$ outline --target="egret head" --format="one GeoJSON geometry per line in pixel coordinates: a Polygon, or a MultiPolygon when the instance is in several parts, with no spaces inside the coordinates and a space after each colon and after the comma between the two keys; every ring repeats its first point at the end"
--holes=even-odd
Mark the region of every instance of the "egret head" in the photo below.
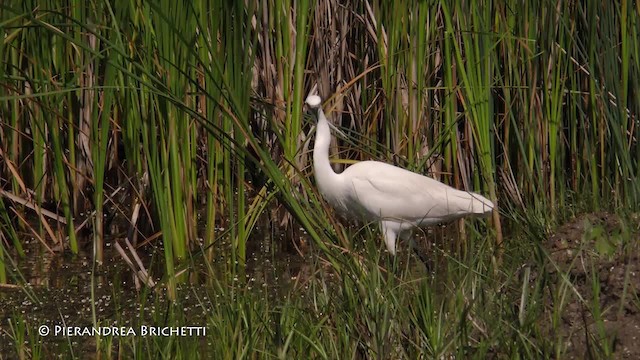
{"type": "Polygon", "coordinates": [[[321,99],[319,96],[315,95],[309,95],[306,100],[305,103],[312,109],[316,109],[320,107],[321,105],[321,99]]]}

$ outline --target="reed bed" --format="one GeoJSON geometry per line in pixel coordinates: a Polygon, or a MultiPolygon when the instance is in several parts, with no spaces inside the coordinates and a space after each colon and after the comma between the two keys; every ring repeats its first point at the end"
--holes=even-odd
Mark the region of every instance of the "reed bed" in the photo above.
{"type": "MultiPolygon", "coordinates": [[[[167,297],[177,302],[195,262],[224,258],[225,266],[214,271],[219,293],[231,300],[212,307],[208,317],[222,343],[238,345],[212,349],[220,358],[284,356],[312,353],[316,357],[418,357],[514,355],[525,357],[562,356],[562,341],[545,340],[546,331],[557,330],[562,307],[558,307],[551,330],[534,321],[543,314],[545,276],[539,276],[530,288],[522,263],[544,264],[549,257],[539,246],[554,226],[581,212],[614,210],[632,218],[640,203],[639,165],[640,9],[634,2],[589,2],[455,1],[360,2],[267,0],[237,2],[202,0],[187,3],[168,1],[62,1],[30,0],[0,5],[0,192],[0,283],[25,285],[14,262],[25,260],[24,238],[35,238],[44,251],[77,253],[89,246],[97,270],[105,260],[105,247],[112,244],[139,253],[158,245],[162,252],[162,271],[151,273],[165,285],[167,297]],[[377,159],[430,175],[457,188],[484,193],[499,205],[487,228],[477,222],[457,224],[462,250],[436,273],[443,281],[406,281],[407,271],[379,255],[379,233],[346,228],[324,203],[313,186],[310,152],[314,127],[302,106],[311,90],[323,96],[329,119],[348,136],[334,142],[336,169],[357,160],[377,159]],[[251,242],[263,236],[257,224],[265,220],[285,234],[279,247],[298,246],[301,228],[308,253],[330,265],[313,267],[337,275],[337,282],[312,279],[306,297],[313,299],[312,311],[294,292],[286,302],[264,303],[248,290],[237,294],[227,288],[226,281],[246,272],[251,242]],[[123,235],[110,233],[112,221],[128,223],[123,235]],[[519,313],[508,307],[519,301],[519,313]]],[[[137,340],[127,339],[132,354],[191,354],[175,343],[135,345],[137,340]]],[[[18,322],[11,327],[16,342],[32,335],[18,322]]],[[[137,280],[152,286],[143,265],[137,280]]],[[[112,342],[99,342],[96,351],[110,352],[112,342]]],[[[554,295],[571,293],[570,279],[554,295]]],[[[603,354],[610,354],[610,343],[597,341],[603,354]]]]}

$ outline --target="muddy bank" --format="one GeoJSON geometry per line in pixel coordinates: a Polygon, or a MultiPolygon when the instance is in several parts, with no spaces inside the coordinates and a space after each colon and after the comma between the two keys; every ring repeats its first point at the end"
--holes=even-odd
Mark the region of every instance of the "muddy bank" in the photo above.
{"type": "Polygon", "coordinates": [[[638,218],[624,221],[619,216],[608,213],[584,214],[562,225],[549,237],[545,245],[549,260],[545,269],[549,275],[551,291],[545,293],[566,294],[566,297],[556,296],[555,300],[549,296],[545,299],[546,307],[545,322],[553,318],[553,312],[560,312],[560,321],[555,330],[550,329],[549,336],[565,338],[566,357],[580,359],[608,353],[614,358],[623,358],[634,359],[640,358],[640,300],[637,293],[640,288],[640,268],[638,218]]]}

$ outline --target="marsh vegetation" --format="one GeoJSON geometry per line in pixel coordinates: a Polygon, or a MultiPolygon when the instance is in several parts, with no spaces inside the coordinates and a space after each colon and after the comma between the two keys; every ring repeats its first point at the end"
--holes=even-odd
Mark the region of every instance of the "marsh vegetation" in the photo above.
{"type": "Polygon", "coordinates": [[[86,357],[87,352],[98,358],[490,358],[638,357],[640,350],[632,333],[640,326],[638,297],[639,215],[640,8],[633,2],[564,1],[550,2],[433,0],[395,4],[385,1],[338,2],[333,0],[303,1],[63,1],[30,0],[0,4],[0,290],[0,353],[12,358],[86,357]],[[482,193],[499,207],[490,219],[461,221],[418,234],[420,246],[433,265],[428,272],[401,244],[398,258],[388,257],[376,226],[340,219],[319,196],[313,181],[311,159],[314,124],[302,106],[311,89],[325,98],[327,118],[347,135],[332,144],[333,162],[337,172],[355,161],[376,159],[433,177],[456,188],[482,193]],[[37,330],[42,324],[78,326],[204,326],[205,336],[42,336],[37,330]]]}

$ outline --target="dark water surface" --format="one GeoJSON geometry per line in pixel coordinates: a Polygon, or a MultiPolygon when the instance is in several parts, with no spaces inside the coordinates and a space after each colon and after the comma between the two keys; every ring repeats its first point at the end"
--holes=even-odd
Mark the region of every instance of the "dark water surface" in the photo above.
{"type": "MultiPolygon", "coordinates": [[[[169,300],[164,285],[164,280],[157,275],[165,273],[161,243],[148,245],[136,251],[157,285],[152,289],[136,283],[133,272],[114,248],[115,238],[106,239],[105,262],[102,266],[94,266],[90,248],[75,256],[69,253],[49,253],[35,240],[24,240],[23,245],[27,253],[25,259],[14,261],[19,271],[12,271],[12,284],[25,284],[0,286],[0,358],[14,358],[17,354],[16,341],[25,342],[25,349],[33,349],[35,343],[45,345],[47,355],[67,353],[72,349],[77,354],[96,353],[95,337],[82,334],[67,336],[69,332],[94,329],[94,315],[101,332],[133,328],[140,336],[141,325],[162,330],[168,326],[206,327],[208,310],[219,295],[221,286],[230,291],[235,288],[251,291],[265,298],[278,298],[286,295],[308,271],[308,260],[295,253],[275,249],[270,233],[254,237],[248,249],[247,266],[241,271],[234,271],[229,259],[219,255],[212,261],[205,261],[203,256],[196,256],[182,266],[188,269],[178,291],[179,299],[175,302],[169,300]],[[50,330],[46,336],[40,333],[42,326],[50,330]]],[[[90,244],[91,239],[80,239],[81,243],[90,244]]],[[[201,341],[208,341],[204,335],[201,341]]]]}

